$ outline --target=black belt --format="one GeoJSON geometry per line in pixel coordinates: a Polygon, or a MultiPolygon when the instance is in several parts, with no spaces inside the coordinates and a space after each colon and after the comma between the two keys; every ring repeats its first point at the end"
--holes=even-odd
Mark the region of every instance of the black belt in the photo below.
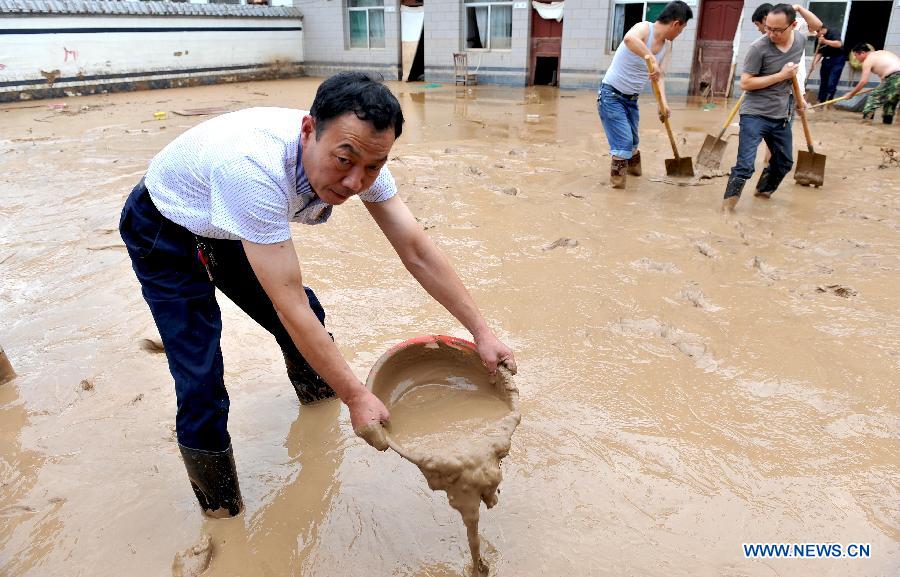
{"type": "Polygon", "coordinates": [[[624,93],[620,91],[610,84],[605,83],[602,85],[607,87],[615,93],[620,96],[630,100],[638,100],[639,94],[630,95],[624,93]]]}
{"type": "Polygon", "coordinates": [[[889,74],[882,78],[882,82],[883,81],[896,75],[900,74],[900,71],[896,71],[890,74],[889,74]]]}

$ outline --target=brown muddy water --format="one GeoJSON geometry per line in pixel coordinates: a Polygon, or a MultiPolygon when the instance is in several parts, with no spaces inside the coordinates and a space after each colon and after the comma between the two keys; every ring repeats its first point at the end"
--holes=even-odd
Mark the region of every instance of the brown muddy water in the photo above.
{"type": "MultiPolygon", "coordinates": [[[[642,100],[644,174],[620,190],[607,189],[609,159],[591,91],[395,86],[409,122],[389,162],[405,200],[456,266],[497,333],[516,350],[522,419],[503,467],[500,505],[481,518],[482,553],[496,576],[866,576],[897,575],[900,564],[900,411],[897,382],[900,362],[900,169],[880,148],[898,148],[898,126],[861,126],[854,115],[828,110],[811,117],[817,151],[829,156],[824,189],[794,186],[792,174],[769,202],[746,194],[732,218],[721,216],[722,177],[682,187],[664,181],[663,159],[672,156],[649,99],[642,100]],[[869,559],[745,559],[742,543],[870,543],[869,559]]],[[[19,376],[0,388],[0,572],[5,576],[171,575],[173,556],[210,535],[214,550],[207,576],[465,576],[469,560],[466,532],[442,492],[432,493],[417,468],[393,452],[377,453],[353,435],[346,410],[336,403],[299,408],[274,341],[223,297],[225,376],[232,400],[230,427],[247,511],[235,520],[205,520],[198,511],[173,438],[175,395],[164,357],[140,346],[156,333],[116,230],[121,204],[155,152],[203,117],[180,117],[170,111],[199,107],[309,106],[318,81],[303,79],[65,99],[65,110],[50,110],[46,101],[0,106],[0,341],[19,376]]],[[[326,305],[330,330],[361,380],[382,352],[399,341],[425,332],[468,336],[408,275],[358,201],[337,209],[329,225],[294,229],[305,277],[326,305]]],[[[695,104],[673,102],[676,135],[691,157],[724,119],[726,105],[704,113],[695,104]]],[[[731,138],[723,168],[733,163],[736,138],[731,138]]]]}

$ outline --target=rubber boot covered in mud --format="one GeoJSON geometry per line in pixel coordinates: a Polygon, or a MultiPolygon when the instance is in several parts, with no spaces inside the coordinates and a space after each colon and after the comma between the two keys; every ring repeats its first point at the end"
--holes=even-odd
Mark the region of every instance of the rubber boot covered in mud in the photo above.
{"type": "Polygon", "coordinates": [[[629,161],[625,159],[618,159],[614,158],[611,160],[610,183],[611,187],[620,189],[625,188],[628,165],[629,161]]]}
{"type": "Polygon", "coordinates": [[[775,192],[785,176],[778,177],[772,174],[768,166],[764,168],[756,185],[756,189],[755,196],[765,198],[770,198],[773,193],[775,192]]]}
{"type": "Polygon", "coordinates": [[[240,491],[232,448],[229,446],[225,451],[211,451],[192,449],[179,444],[180,449],[192,488],[205,515],[214,518],[234,517],[243,510],[243,503],[240,491]]]}
{"type": "Polygon", "coordinates": [[[307,405],[334,397],[335,393],[322,377],[309,365],[307,361],[298,355],[291,355],[287,353],[283,353],[288,376],[302,405],[307,405]]]}
{"type": "Polygon", "coordinates": [[[641,157],[639,151],[635,151],[632,157],[628,160],[627,169],[627,174],[635,176],[642,176],[641,157]]]}
{"type": "Polygon", "coordinates": [[[723,210],[728,211],[733,211],[739,199],[746,182],[746,179],[733,176],[730,176],[725,191],[723,203],[723,210]]]}

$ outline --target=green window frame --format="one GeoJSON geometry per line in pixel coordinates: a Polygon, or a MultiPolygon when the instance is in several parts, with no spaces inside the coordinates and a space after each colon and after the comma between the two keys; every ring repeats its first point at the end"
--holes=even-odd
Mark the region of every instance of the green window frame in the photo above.
{"type": "Polygon", "coordinates": [[[384,0],[347,0],[347,16],[348,46],[352,49],[385,49],[385,19],[384,0]]]}

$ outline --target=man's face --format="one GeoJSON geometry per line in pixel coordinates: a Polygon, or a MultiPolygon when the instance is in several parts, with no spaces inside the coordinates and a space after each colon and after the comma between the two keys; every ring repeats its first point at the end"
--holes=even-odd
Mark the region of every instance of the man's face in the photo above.
{"type": "Polygon", "coordinates": [[[330,120],[317,139],[315,119],[308,115],[303,118],[301,128],[302,164],[311,186],[320,199],[329,205],[340,205],[350,197],[366,190],[372,185],[386,161],[395,139],[393,127],[377,132],[371,123],[359,119],[351,112],[330,120]]]}
{"type": "Polygon", "coordinates": [[[670,40],[670,41],[674,40],[685,30],[686,24],[681,22],[677,20],[673,20],[670,25],[668,32],[666,34],[666,39],[670,40]]]}
{"type": "Polygon", "coordinates": [[[782,13],[778,13],[774,14],[770,13],[766,18],[764,29],[771,41],[776,43],[784,41],[790,34],[792,28],[796,26],[796,21],[789,24],[786,15],[782,13]]]}
{"type": "Polygon", "coordinates": [[[756,27],[761,34],[766,34],[765,23],[764,19],[759,21],[757,21],[753,22],[756,27]]]}
{"type": "Polygon", "coordinates": [[[859,62],[864,62],[870,53],[871,52],[865,51],[867,52],[853,52],[854,55],[859,62]]]}

